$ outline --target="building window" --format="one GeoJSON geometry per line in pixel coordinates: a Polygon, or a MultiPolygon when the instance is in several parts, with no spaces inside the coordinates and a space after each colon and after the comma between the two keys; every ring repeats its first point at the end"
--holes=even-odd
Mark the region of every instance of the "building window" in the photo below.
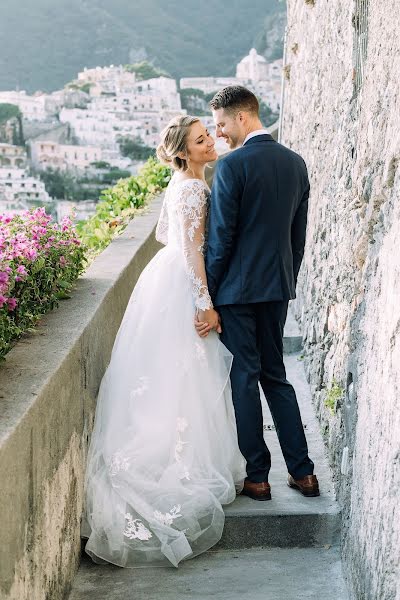
{"type": "Polygon", "coordinates": [[[352,19],[352,22],[354,30],[353,45],[353,72],[354,94],[357,97],[363,84],[365,67],[367,56],[368,34],[368,22],[369,0],[355,0],[355,8],[352,19]]]}

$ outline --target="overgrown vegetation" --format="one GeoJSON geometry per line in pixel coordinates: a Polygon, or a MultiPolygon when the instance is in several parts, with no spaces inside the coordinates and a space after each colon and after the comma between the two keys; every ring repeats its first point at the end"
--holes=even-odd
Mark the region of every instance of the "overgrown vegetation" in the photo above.
{"type": "Polygon", "coordinates": [[[114,187],[104,190],[96,207],[96,213],[86,221],[80,221],[77,225],[78,236],[88,249],[88,255],[91,260],[111,242],[113,238],[120,234],[135,215],[149,200],[166,187],[171,177],[171,170],[157,162],[154,158],[150,158],[142,168],[137,176],[119,181],[114,187]]]}
{"type": "Polygon", "coordinates": [[[161,76],[170,77],[168,73],[156,67],[152,64],[147,61],[143,61],[139,63],[128,64],[124,67],[126,71],[136,74],[136,79],[139,81],[157,78],[161,76]]]}

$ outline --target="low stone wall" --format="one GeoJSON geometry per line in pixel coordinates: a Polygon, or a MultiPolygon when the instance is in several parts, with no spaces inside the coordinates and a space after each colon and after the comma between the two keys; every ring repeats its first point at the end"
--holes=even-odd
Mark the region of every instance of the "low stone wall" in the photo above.
{"type": "Polygon", "coordinates": [[[392,600],[400,598],[399,564],[400,560],[400,481],[399,410],[400,376],[400,266],[399,258],[400,214],[399,198],[400,194],[400,39],[398,33],[398,4],[392,0],[383,3],[379,0],[288,0],[288,24],[282,142],[302,154],[308,165],[311,183],[309,222],[304,263],[299,277],[297,311],[304,334],[306,367],[335,472],[338,495],[343,507],[343,554],[346,574],[351,585],[352,598],[359,600],[392,600]],[[355,85],[362,75],[362,86],[355,85]]]}
{"type": "Polygon", "coordinates": [[[64,600],[77,569],[80,555],[80,520],[83,502],[83,486],[87,448],[93,421],[98,389],[112,350],[113,343],[132,290],[142,270],[160,247],[153,234],[162,198],[157,198],[144,214],[137,217],[127,228],[93,263],[78,283],[71,299],[62,302],[60,307],[43,318],[36,332],[21,339],[0,367],[0,600],[64,600]]]}

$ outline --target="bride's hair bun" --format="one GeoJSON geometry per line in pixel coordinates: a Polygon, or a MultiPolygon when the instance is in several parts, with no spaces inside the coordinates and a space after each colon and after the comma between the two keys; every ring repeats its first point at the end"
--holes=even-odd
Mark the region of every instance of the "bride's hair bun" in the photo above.
{"type": "Polygon", "coordinates": [[[176,170],[186,171],[188,167],[187,160],[178,156],[181,153],[186,154],[187,150],[187,139],[191,126],[195,123],[199,121],[199,118],[191,116],[179,116],[172,119],[161,133],[161,140],[156,150],[157,156],[160,162],[169,166],[176,170]]]}
{"type": "Polygon", "coordinates": [[[163,144],[161,143],[157,146],[156,151],[156,153],[157,157],[161,163],[168,165],[171,165],[172,159],[170,155],[167,152],[163,144]]]}

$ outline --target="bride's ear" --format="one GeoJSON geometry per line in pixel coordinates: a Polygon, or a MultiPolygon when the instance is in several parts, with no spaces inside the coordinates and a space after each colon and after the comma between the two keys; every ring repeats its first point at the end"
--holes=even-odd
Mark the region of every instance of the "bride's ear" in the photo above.
{"type": "Polygon", "coordinates": [[[180,152],[176,155],[182,160],[187,160],[187,154],[183,152],[180,152]]]}

